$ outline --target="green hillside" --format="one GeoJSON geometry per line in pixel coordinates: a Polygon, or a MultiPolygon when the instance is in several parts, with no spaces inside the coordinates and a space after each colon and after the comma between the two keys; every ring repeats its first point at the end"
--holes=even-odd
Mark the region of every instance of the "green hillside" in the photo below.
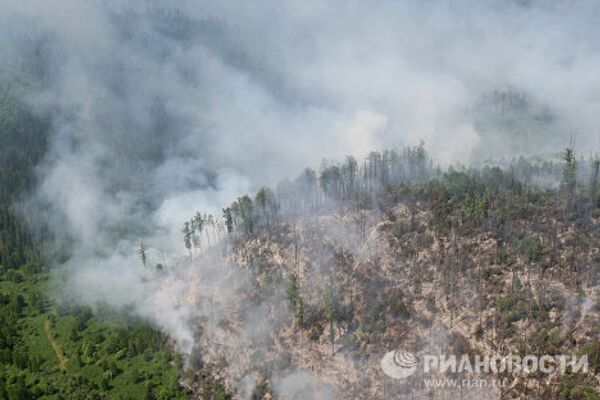
{"type": "Polygon", "coordinates": [[[34,166],[42,158],[46,148],[46,133],[49,126],[43,117],[31,114],[13,95],[14,88],[3,86],[0,90],[0,399],[18,400],[33,399],[184,399],[187,391],[178,384],[181,361],[168,347],[166,337],[143,321],[133,321],[114,310],[104,308],[94,314],[91,309],[66,302],[58,303],[51,299],[52,287],[48,267],[44,262],[39,251],[49,239],[43,232],[30,233],[13,204],[34,185],[34,166]]]}

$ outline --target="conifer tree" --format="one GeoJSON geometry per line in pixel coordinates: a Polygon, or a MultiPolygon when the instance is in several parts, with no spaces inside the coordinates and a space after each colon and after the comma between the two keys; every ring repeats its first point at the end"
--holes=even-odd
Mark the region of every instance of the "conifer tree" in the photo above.
{"type": "Polygon", "coordinates": [[[142,240],[140,244],[140,246],[138,250],[138,255],[139,255],[143,265],[146,266],[147,257],[146,254],[146,249],[143,240],[142,240]]]}
{"type": "Polygon", "coordinates": [[[189,252],[190,257],[190,261],[192,258],[192,254],[191,250],[192,244],[192,232],[191,225],[189,221],[186,221],[181,229],[181,232],[183,236],[184,245],[189,252]]]}

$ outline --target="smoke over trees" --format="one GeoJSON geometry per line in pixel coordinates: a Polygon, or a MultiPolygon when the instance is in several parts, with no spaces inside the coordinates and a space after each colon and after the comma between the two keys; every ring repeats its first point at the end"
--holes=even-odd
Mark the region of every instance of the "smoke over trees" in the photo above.
{"type": "MultiPolygon", "coordinates": [[[[468,282],[491,290],[503,270],[511,270],[511,290],[492,299],[476,293],[480,310],[493,303],[501,312],[495,320],[481,318],[479,334],[495,346],[507,343],[511,324],[525,319],[543,321],[558,296],[535,282],[563,281],[580,289],[595,275],[587,259],[595,247],[583,239],[595,233],[595,208],[599,205],[597,135],[600,123],[598,5],[594,2],[509,1],[501,6],[488,1],[424,2],[309,1],[201,2],[128,1],[26,0],[0,4],[0,187],[0,264],[11,268],[26,264],[33,270],[41,268],[34,262],[41,253],[64,282],[56,294],[92,305],[106,303],[146,319],[171,336],[183,354],[190,354],[198,343],[196,326],[212,327],[211,340],[226,342],[228,331],[217,324],[230,310],[216,299],[215,288],[240,289],[235,295],[274,293],[295,317],[296,335],[306,331],[317,341],[325,331],[334,361],[340,347],[358,346],[349,331],[370,343],[385,337],[387,309],[408,319],[418,292],[427,293],[429,283],[445,295],[427,299],[428,309],[451,308],[451,325],[460,324],[459,313],[473,291],[460,292],[468,282]],[[400,294],[390,278],[386,281],[353,268],[355,262],[390,277],[371,238],[374,219],[383,215],[393,227],[386,237],[393,241],[404,274],[414,280],[410,292],[400,294]],[[334,258],[340,262],[307,263],[308,221],[317,224],[322,216],[325,232],[346,251],[331,251],[331,243],[320,243],[313,261],[334,258]],[[481,247],[492,237],[493,267],[478,266],[475,279],[470,250],[460,239],[470,232],[481,247]],[[274,271],[271,238],[294,244],[293,271],[274,271]],[[441,273],[430,283],[416,267],[426,245],[432,244],[441,273]],[[320,299],[311,289],[310,271],[329,285],[320,299]],[[353,322],[351,310],[367,303],[369,319],[353,322]],[[216,268],[194,275],[189,267],[214,261],[216,268]],[[248,269],[237,281],[230,277],[233,264],[248,269]],[[351,261],[349,247],[368,260],[351,261]],[[190,294],[192,286],[207,290],[197,298],[190,294]],[[562,153],[574,130],[578,140],[562,153]],[[519,270],[523,258],[530,264],[526,274],[519,270]],[[356,332],[350,322],[370,328],[356,332]],[[353,286],[367,282],[359,294],[353,286]]],[[[266,337],[259,328],[244,320],[243,339],[255,344],[266,337]]],[[[243,315],[267,314],[265,303],[249,301],[243,315]]],[[[283,376],[277,390],[292,389],[290,380],[283,376]]],[[[104,385],[109,385],[112,367],[106,363],[104,385]]]]}

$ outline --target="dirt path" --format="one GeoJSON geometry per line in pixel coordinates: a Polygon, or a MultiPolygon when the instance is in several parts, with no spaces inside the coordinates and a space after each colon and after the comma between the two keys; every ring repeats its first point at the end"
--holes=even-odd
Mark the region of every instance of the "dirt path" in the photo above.
{"type": "Polygon", "coordinates": [[[60,364],[60,368],[64,370],[66,368],[66,364],[68,360],[65,356],[59,344],[52,338],[50,326],[50,321],[46,320],[44,323],[44,329],[47,337],[52,346],[60,364]]]}

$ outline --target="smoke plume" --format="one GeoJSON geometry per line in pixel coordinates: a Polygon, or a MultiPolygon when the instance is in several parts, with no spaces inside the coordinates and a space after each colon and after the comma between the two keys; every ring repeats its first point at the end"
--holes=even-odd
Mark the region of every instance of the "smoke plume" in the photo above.
{"type": "MultiPolygon", "coordinates": [[[[179,232],[182,222],[198,210],[220,216],[220,209],[242,193],[297,175],[305,165],[317,166],[322,157],[362,156],[373,149],[423,142],[439,163],[468,162],[478,159],[534,152],[556,152],[574,136],[576,147],[587,151],[595,145],[600,124],[600,60],[599,3],[592,1],[451,1],[282,1],[260,0],[250,2],[102,0],[24,1],[0,3],[2,77],[25,73],[35,82],[22,95],[31,108],[52,118],[48,152],[38,167],[39,185],[32,201],[44,204],[56,236],[68,240],[69,258],[63,265],[69,272],[64,291],[85,302],[103,301],[116,306],[133,306],[137,313],[155,322],[176,340],[183,352],[191,352],[195,341],[189,322],[199,315],[183,298],[194,280],[176,268],[186,256],[179,232]],[[149,249],[149,264],[165,264],[175,272],[159,279],[143,266],[136,252],[142,239],[149,249]]],[[[285,378],[275,389],[280,390],[292,382],[285,378]]]]}

